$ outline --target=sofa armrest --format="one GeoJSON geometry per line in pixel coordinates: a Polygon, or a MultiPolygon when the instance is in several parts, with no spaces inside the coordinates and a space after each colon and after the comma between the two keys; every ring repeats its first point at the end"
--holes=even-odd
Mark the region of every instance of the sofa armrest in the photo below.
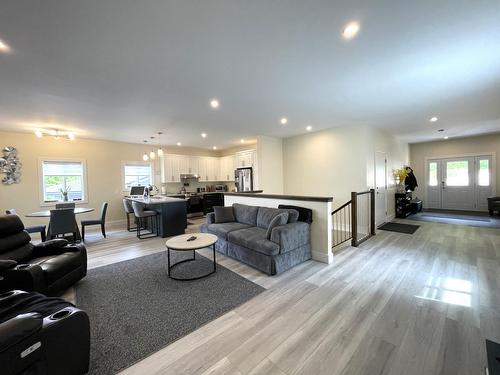
{"type": "Polygon", "coordinates": [[[0,260],[0,272],[8,270],[14,268],[16,265],[17,267],[17,262],[13,260],[0,260]]]}
{"type": "Polygon", "coordinates": [[[209,212],[211,213],[207,213],[206,218],[206,223],[209,224],[214,224],[215,222],[215,213],[213,212],[209,212]]]}
{"type": "Polygon", "coordinates": [[[303,222],[295,222],[276,227],[272,230],[270,240],[280,245],[280,253],[285,253],[289,251],[293,250],[299,247],[310,243],[310,224],[303,222]]]}
{"type": "Polygon", "coordinates": [[[7,290],[18,289],[28,291],[36,291],[45,294],[47,293],[44,273],[41,267],[35,264],[20,264],[15,267],[2,272],[1,273],[1,282],[4,286],[1,288],[7,290]]]}
{"type": "Polygon", "coordinates": [[[43,324],[43,320],[40,314],[34,312],[18,315],[0,324],[0,351],[3,351],[16,344],[40,330],[43,324]]]}

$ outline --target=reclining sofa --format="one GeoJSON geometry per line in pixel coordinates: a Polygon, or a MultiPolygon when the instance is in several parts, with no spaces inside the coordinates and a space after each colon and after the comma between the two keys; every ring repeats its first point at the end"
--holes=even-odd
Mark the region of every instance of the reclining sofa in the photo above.
{"type": "MultiPolygon", "coordinates": [[[[311,259],[310,232],[310,223],[298,221],[299,213],[296,209],[285,209],[251,206],[234,203],[228,217],[221,219],[217,217],[218,207],[214,208],[215,212],[207,214],[207,222],[201,225],[200,232],[211,233],[217,236],[216,250],[221,253],[251,266],[269,275],[275,275],[285,271],[300,263],[311,259]],[[274,219],[280,214],[279,220],[274,219]]],[[[227,213],[232,207],[224,207],[227,213]]]]}

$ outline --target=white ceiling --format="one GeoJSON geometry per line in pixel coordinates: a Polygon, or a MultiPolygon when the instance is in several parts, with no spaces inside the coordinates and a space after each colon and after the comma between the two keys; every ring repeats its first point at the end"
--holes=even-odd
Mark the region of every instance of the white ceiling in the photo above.
{"type": "Polygon", "coordinates": [[[85,0],[4,0],[0,5],[0,37],[14,48],[11,55],[0,54],[0,129],[26,131],[47,123],[75,130],[78,136],[139,142],[160,130],[164,132],[163,143],[222,148],[238,144],[241,137],[250,139],[259,134],[284,137],[305,133],[305,126],[311,124],[314,130],[344,125],[367,124],[382,127],[410,142],[491,132],[500,130],[500,0],[450,0],[266,1],[225,0],[221,1],[85,0]],[[340,36],[343,26],[352,19],[361,22],[361,33],[347,43],[340,36]],[[220,100],[222,106],[215,112],[208,103],[214,96],[220,100]],[[290,120],[285,127],[280,124],[279,119],[284,116],[290,120]],[[435,115],[441,119],[436,123],[429,123],[428,119],[435,115]],[[201,132],[209,133],[205,140],[200,137],[201,132]],[[446,129],[445,134],[436,132],[440,128],[446,129]]]}

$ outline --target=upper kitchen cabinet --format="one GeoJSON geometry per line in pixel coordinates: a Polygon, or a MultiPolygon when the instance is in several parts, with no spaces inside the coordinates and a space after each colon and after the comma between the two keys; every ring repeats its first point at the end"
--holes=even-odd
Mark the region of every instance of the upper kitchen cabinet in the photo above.
{"type": "Polygon", "coordinates": [[[188,157],[189,161],[189,173],[191,174],[198,175],[200,174],[199,165],[199,161],[200,157],[196,156],[190,156],[188,157]]]}
{"type": "Polygon", "coordinates": [[[180,155],[166,154],[160,161],[162,165],[161,170],[161,179],[162,183],[175,182],[180,182],[180,175],[183,174],[189,173],[189,158],[184,155],[180,155]]]}
{"type": "Polygon", "coordinates": [[[222,157],[219,159],[220,163],[220,181],[234,181],[235,173],[234,173],[236,166],[235,155],[230,155],[222,157]]]}
{"type": "Polygon", "coordinates": [[[236,168],[251,167],[255,167],[256,165],[257,160],[256,155],[256,150],[246,150],[248,151],[243,151],[237,152],[235,156],[236,160],[236,168]]]}
{"type": "Polygon", "coordinates": [[[219,158],[213,157],[199,157],[198,161],[199,165],[199,181],[219,181],[220,168],[219,165],[219,158]]]}

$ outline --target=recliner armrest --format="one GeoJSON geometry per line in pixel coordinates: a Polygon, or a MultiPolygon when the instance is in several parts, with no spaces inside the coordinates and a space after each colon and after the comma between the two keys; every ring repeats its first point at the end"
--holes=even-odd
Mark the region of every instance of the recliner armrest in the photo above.
{"type": "Polygon", "coordinates": [[[12,260],[0,260],[0,272],[14,268],[18,264],[16,261],[12,260]]]}
{"type": "Polygon", "coordinates": [[[206,218],[206,223],[209,224],[214,224],[215,222],[215,213],[213,212],[209,212],[211,213],[207,213],[206,218]]]}
{"type": "Polygon", "coordinates": [[[35,257],[45,256],[50,255],[57,255],[62,254],[66,252],[77,252],[81,251],[82,244],[69,244],[67,240],[63,239],[54,239],[35,245],[33,248],[35,257]]]}
{"type": "Polygon", "coordinates": [[[3,282],[5,285],[7,290],[12,289],[17,289],[29,291],[37,291],[46,295],[47,290],[46,289],[47,287],[44,276],[44,272],[40,266],[35,264],[20,264],[13,268],[2,272],[3,282]]]}
{"type": "Polygon", "coordinates": [[[310,224],[303,222],[295,222],[276,227],[272,229],[271,236],[270,240],[280,245],[280,253],[285,253],[289,251],[293,250],[299,247],[310,243],[310,224]]]}
{"type": "Polygon", "coordinates": [[[0,324],[0,352],[16,344],[24,339],[40,330],[43,324],[43,319],[40,314],[32,312],[34,313],[21,314],[0,324]]]}

